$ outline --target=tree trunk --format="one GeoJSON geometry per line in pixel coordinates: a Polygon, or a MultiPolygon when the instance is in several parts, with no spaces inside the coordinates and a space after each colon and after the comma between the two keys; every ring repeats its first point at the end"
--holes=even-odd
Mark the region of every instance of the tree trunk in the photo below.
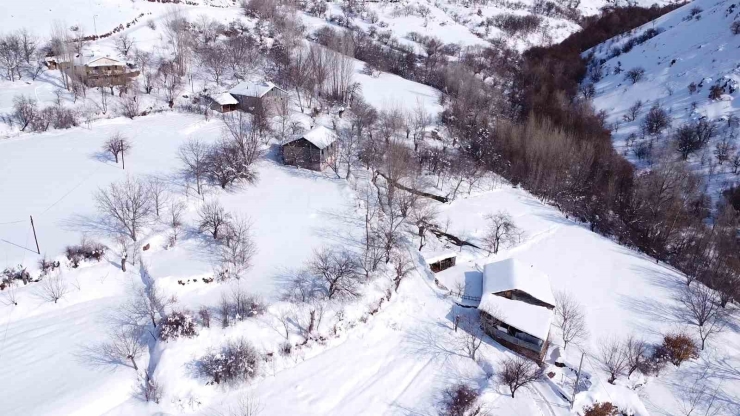
{"type": "Polygon", "coordinates": [[[138,372],[138,367],[136,362],[133,356],[131,356],[127,357],[129,358],[136,372],[137,370],[138,372]]]}

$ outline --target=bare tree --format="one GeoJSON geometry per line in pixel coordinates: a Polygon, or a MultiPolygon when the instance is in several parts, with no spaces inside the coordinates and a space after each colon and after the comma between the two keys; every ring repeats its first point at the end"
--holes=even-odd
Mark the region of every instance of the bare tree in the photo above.
{"type": "Polygon", "coordinates": [[[134,242],[137,241],[138,234],[151,216],[152,210],[152,206],[149,193],[145,183],[138,179],[129,177],[121,183],[111,183],[107,189],[99,189],[96,194],[95,198],[99,211],[107,216],[119,227],[129,235],[134,242]]]}
{"type": "Polygon", "coordinates": [[[498,377],[499,383],[507,385],[510,389],[512,398],[514,398],[516,392],[519,388],[531,383],[541,378],[543,373],[542,369],[534,362],[525,358],[520,356],[514,357],[507,357],[499,364],[500,371],[498,377]]]}
{"type": "Polygon", "coordinates": [[[167,183],[161,177],[155,176],[151,176],[147,178],[147,188],[151,198],[153,208],[157,217],[160,217],[161,212],[168,201],[168,194],[167,196],[168,188],[167,183]]]}
{"type": "Polygon", "coordinates": [[[722,332],[726,326],[726,314],[725,309],[721,307],[718,297],[713,290],[701,284],[691,286],[687,286],[682,294],[681,301],[687,310],[689,323],[697,327],[701,341],[701,350],[704,350],[706,340],[713,335],[722,332]]]}
{"type": "Polygon", "coordinates": [[[129,37],[127,33],[123,33],[115,39],[115,45],[117,50],[124,58],[128,58],[129,53],[134,46],[135,42],[135,39],[129,37]]]}
{"type": "Polygon", "coordinates": [[[221,241],[224,243],[220,246],[219,255],[222,267],[229,272],[229,275],[238,279],[251,267],[253,257],[256,253],[256,247],[251,237],[251,225],[248,219],[239,217],[234,217],[229,220],[225,227],[225,231],[221,241]]]}
{"type": "Polygon", "coordinates": [[[157,328],[160,320],[166,316],[165,311],[166,307],[175,303],[175,298],[166,298],[162,292],[152,282],[145,287],[138,289],[124,306],[122,311],[126,321],[132,324],[141,325],[148,321],[153,328],[157,328]]]}
{"type": "Polygon", "coordinates": [[[627,375],[629,379],[634,371],[644,366],[648,359],[648,343],[641,339],[631,334],[626,340],[624,346],[626,358],[627,370],[627,375]]]}
{"type": "Polygon", "coordinates": [[[170,239],[170,245],[174,245],[176,243],[179,236],[180,230],[183,224],[183,214],[185,210],[185,205],[178,201],[172,201],[169,208],[168,213],[167,224],[172,228],[172,233],[170,239]]]}
{"type": "Polygon", "coordinates": [[[637,67],[630,69],[626,74],[625,79],[626,79],[632,82],[632,84],[636,84],[638,82],[643,79],[645,73],[645,69],[641,67],[637,67]]]}
{"type": "Polygon", "coordinates": [[[102,150],[109,153],[115,158],[115,162],[118,163],[119,161],[119,155],[124,155],[128,153],[132,147],[129,139],[124,136],[119,132],[116,132],[105,142],[102,150]]]}
{"type": "Polygon", "coordinates": [[[581,304],[572,296],[568,292],[560,291],[555,294],[556,305],[555,309],[556,325],[561,330],[563,342],[563,350],[567,349],[568,344],[575,341],[585,340],[589,334],[586,326],[585,313],[581,304]]]}
{"type": "Polygon", "coordinates": [[[66,282],[61,273],[55,273],[42,279],[39,289],[39,293],[38,294],[40,298],[48,302],[56,303],[68,293],[69,287],[66,282]]]}
{"type": "Polygon", "coordinates": [[[358,267],[357,263],[353,255],[347,251],[325,248],[315,252],[313,258],[308,262],[308,270],[323,282],[327,297],[330,299],[342,297],[354,297],[358,295],[357,288],[359,279],[358,267]]]}
{"type": "Polygon", "coordinates": [[[403,252],[401,252],[394,255],[392,260],[393,266],[393,282],[394,290],[397,294],[400,283],[414,270],[414,266],[411,260],[407,254],[403,252]]]}
{"type": "Polygon", "coordinates": [[[484,334],[479,321],[474,317],[470,315],[466,315],[460,320],[459,325],[462,330],[461,343],[461,348],[471,359],[476,360],[476,355],[482,344],[483,340],[484,334]]]}
{"type": "Polygon", "coordinates": [[[514,223],[511,217],[507,212],[499,211],[498,213],[487,215],[488,227],[487,232],[483,239],[484,245],[490,254],[497,254],[500,248],[515,244],[519,242],[521,238],[521,232],[514,223]]]}
{"type": "Polygon", "coordinates": [[[179,157],[184,166],[183,173],[188,177],[194,180],[196,185],[196,190],[199,195],[202,194],[202,185],[208,171],[207,160],[209,149],[207,145],[197,139],[191,139],[181,146],[179,150],[179,157]]]}
{"type": "Polygon", "coordinates": [[[609,383],[613,384],[618,376],[622,375],[627,367],[627,355],[624,347],[620,341],[615,338],[609,338],[604,340],[600,343],[598,355],[599,362],[602,369],[610,374],[609,383]]]}
{"type": "Polygon", "coordinates": [[[136,361],[143,353],[145,348],[141,341],[143,333],[143,328],[133,325],[125,325],[110,332],[108,336],[108,341],[99,346],[100,351],[104,357],[111,361],[122,364],[128,362],[130,362],[134,370],[138,371],[139,367],[136,361]]]}
{"type": "Polygon", "coordinates": [[[219,239],[221,230],[227,227],[227,224],[231,218],[231,215],[227,213],[217,200],[214,200],[204,203],[199,207],[198,212],[200,219],[199,226],[200,232],[208,231],[216,241],[219,239]]]}

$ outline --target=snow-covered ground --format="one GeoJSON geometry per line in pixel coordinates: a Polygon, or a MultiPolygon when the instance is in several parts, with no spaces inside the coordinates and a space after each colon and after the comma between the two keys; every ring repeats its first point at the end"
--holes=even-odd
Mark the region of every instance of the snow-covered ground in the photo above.
{"type": "MultiPolygon", "coordinates": [[[[454,382],[466,382],[478,388],[490,415],[568,415],[573,375],[583,349],[587,390],[576,397],[576,411],[596,400],[608,400],[639,415],[679,415],[684,389],[706,369],[708,388],[717,390],[728,415],[736,415],[740,402],[740,336],[736,324],[710,341],[700,360],[667,370],[657,378],[618,381],[610,386],[594,355],[605,337],[637,334],[656,344],[664,332],[681,327],[676,297],[684,281],[678,272],[589,231],[523,191],[490,178],[449,204],[438,204],[438,222],[450,233],[478,244],[485,233],[485,215],[506,210],[524,232],[522,242],[493,256],[479,250],[446,246],[442,241],[429,241],[427,250],[458,251],[458,265],[434,276],[425,265],[414,233],[405,235],[414,270],[389,301],[383,301],[391,281],[384,275],[366,283],[358,300],[333,305],[319,331],[324,340],[312,340],[285,357],[277,353],[282,342],[300,343],[294,330],[285,338],[276,317],[289,306],[278,297],[288,275],[301,268],[314,251],[327,246],[352,248],[364,228],[355,187],[368,178],[358,166],[354,181],[339,180],[331,171],[316,173],[281,165],[273,140],[257,165],[259,181],[224,191],[212,187],[201,198],[179,178],[178,147],[191,137],[210,142],[220,137],[221,121],[169,111],[131,120],[108,115],[86,127],[18,135],[0,141],[0,269],[22,264],[35,274],[41,256],[61,261],[68,292],[57,304],[43,300],[39,281],[16,287],[17,306],[6,302],[8,291],[0,292],[0,415],[209,415],[226,412],[247,396],[259,400],[263,415],[436,414],[442,390],[454,382]],[[532,265],[549,276],[554,291],[567,290],[585,306],[590,337],[585,343],[567,348],[566,369],[554,367],[550,356],[546,371],[554,375],[517,392],[515,400],[494,382],[500,360],[512,353],[486,337],[475,361],[461,347],[465,334],[452,328],[457,315],[474,314],[474,310],[457,306],[454,298],[434,283],[435,277],[448,288],[464,282],[466,296],[481,294],[476,266],[511,257],[532,265]],[[106,338],[115,308],[145,284],[153,284],[167,296],[177,300],[172,309],[194,311],[204,306],[215,312],[221,298],[239,288],[268,301],[267,313],[221,328],[221,324],[199,325],[197,337],[149,344],[140,364],[164,385],[160,404],[144,402],[139,391],[141,372],[102,360],[93,346],[106,338]],[[139,263],[122,272],[119,253],[94,205],[94,191],[124,178],[156,175],[170,184],[169,198],[186,203],[185,228],[176,246],[166,248],[167,227],[154,221],[139,241],[150,246],[139,263]],[[229,212],[250,218],[257,253],[251,269],[240,281],[206,282],[216,269],[211,242],[196,230],[196,209],[203,200],[218,199],[229,212]],[[197,371],[199,360],[210,351],[239,336],[246,336],[268,359],[252,383],[231,387],[214,386],[197,371]],[[74,269],[67,266],[62,250],[84,236],[110,246],[104,260],[74,269]],[[112,133],[121,133],[134,143],[124,170],[100,152],[102,144],[112,133]],[[28,216],[33,215],[42,255],[37,254],[28,216]]],[[[13,3],[0,20],[2,28],[21,28],[23,12],[82,25],[88,34],[93,15],[99,32],[144,12],[156,22],[169,5],[140,1],[77,2],[80,13],[40,0],[24,3],[13,3]]],[[[393,9],[423,2],[406,3],[369,4],[399,39],[411,30],[468,46],[488,42],[474,34],[478,8],[455,3],[429,4],[429,22],[393,9]]],[[[363,63],[356,60],[354,77],[368,102],[380,109],[411,111],[420,104],[433,115],[441,111],[436,90],[386,73],[375,77],[360,73],[363,63]]],[[[51,71],[35,83],[0,81],[0,113],[8,110],[16,93],[32,94],[44,105],[53,105],[58,81],[51,71]]],[[[237,8],[226,3],[202,1],[200,6],[180,6],[192,18],[203,12],[225,24],[238,16],[237,8]]],[[[146,51],[158,47],[160,33],[141,21],[128,31],[146,51]]],[[[114,51],[111,38],[88,46],[98,56],[114,51]]],[[[578,27],[564,20],[559,35],[564,37],[578,27]]],[[[498,12],[494,4],[479,7],[484,16],[498,12]]],[[[603,4],[596,1],[579,6],[587,12],[603,4]]],[[[305,17],[309,26],[327,23],[321,19],[305,17]]],[[[557,331],[551,330],[552,342],[559,344],[557,331]]],[[[308,125],[308,116],[296,114],[296,118],[308,125]]],[[[317,121],[329,125],[327,115],[317,121]]]]}
{"type": "MultiPolygon", "coordinates": [[[[732,34],[730,25],[738,19],[738,6],[731,1],[696,0],[631,32],[612,39],[593,49],[596,59],[607,59],[603,66],[603,79],[595,83],[596,93],[593,102],[596,108],[607,112],[609,122],[619,124],[618,130],[613,132],[615,147],[638,166],[646,166],[648,160],[637,158],[636,151],[651,140],[641,139],[640,124],[651,107],[658,104],[666,110],[672,119],[672,129],[704,118],[717,126],[717,134],[702,150],[690,156],[689,162],[694,170],[705,173],[712,193],[739,179],[729,161],[720,166],[715,157],[715,145],[725,137],[736,149],[739,143],[737,126],[729,127],[728,118],[740,116],[740,71],[737,59],[740,37],[732,34]],[[626,53],[608,59],[612,48],[621,48],[626,42],[652,29],[660,33],[626,53]],[[634,68],[644,68],[643,79],[634,84],[625,78],[626,72],[634,68]],[[629,110],[638,100],[643,103],[635,121],[624,120],[629,110]],[[709,99],[710,89],[716,85],[724,88],[719,99],[709,99]],[[696,87],[696,92],[690,92],[689,87],[693,83],[696,87]],[[636,141],[628,140],[631,134],[637,135],[636,141]],[[616,67],[621,67],[621,73],[615,73],[616,67]]],[[[658,154],[666,146],[671,154],[677,155],[670,140],[671,129],[666,129],[664,136],[653,141],[654,155],[658,154]]]]}

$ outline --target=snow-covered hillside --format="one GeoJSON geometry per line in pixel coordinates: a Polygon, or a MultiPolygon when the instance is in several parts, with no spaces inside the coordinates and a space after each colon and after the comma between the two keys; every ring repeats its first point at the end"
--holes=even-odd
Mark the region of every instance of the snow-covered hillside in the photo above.
{"type": "MultiPolygon", "coordinates": [[[[740,10],[734,1],[697,0],[633,31],[609,40],[593,49],[595,62],[604,60],[601,70],[603,78],[596,82],[593,103],[598,110],[604,110],[613,126],[613,135],[617,149],[629,159],[641,166],[647,165],[663,151],[677,156],[676,144],[672,136],[680,126],[706,120],[714,126],[715,133],[705,146],[689,155],[689,162],[693,169],[706,173],[713,190],[737,181],[739,172],[733,164],[738,146],[738,117],[740,113],[740,70],[738,56],[740,45],[740,36],[733,33],[732,24],[740,21],[740,10]],[[659,136],[644,135],[641,130],[647,112],[656,105],[665,109],[671,120],[670,127],[664,129],[659,136]],[[727,149],[727,159],[720,161],[717,157],[718,144],[727,149]],[[634,83],[626,77],[633,68],[642,73],[634,83]],[[636,111],[630,111],[639,101],[641,105],[636,111]]],[[[593,82],[593,76],[585,82],[593,82]]]]}

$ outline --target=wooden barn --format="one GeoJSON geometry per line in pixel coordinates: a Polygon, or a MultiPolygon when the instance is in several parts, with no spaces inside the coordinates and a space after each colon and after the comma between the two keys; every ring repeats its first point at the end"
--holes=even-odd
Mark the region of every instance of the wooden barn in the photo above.
{"type": "Polygon", "coordinates": [[[288,99],[287,92],[268,81],[244,81],[229,90],[229,94],[235,98],[238,103],[238,107],[240,110],[252,113],[257,111],[262,108],[269,114],[274,112],[275,108],[279,101],[288,99]]]}
{"type": "Polygon", "coordinates": [[[542,362],[549,345],[549,331],[553,319],[555,303],[548,277],[531,266],[514,259],[502,261],[485,265],[483,275],[483,294],[479,307],[482,326],[485,332],[502,345],[538,362],[542,362]]]}
{"type": "Polygon", "coordinates": [[[456,265],[456,253],[448,251],[444,251],[446,252],[431,253],[424,256],[426,262],[429,266],[432,272],[437,273],[447,269],[456,265]]]}
{"type": "Polygon", "coordinates": [[[223,113],[234,111],[238,109],[238,101],[231,94],[227,92],[228,93],[215,94],[208,97],[210,101],[210,108],[215,111],[223,113]]]}
{"type": "Polygon", "coordinates": [[[335,156],[337,135],[334,132],[323,126],[319,126],[306,133],[289,141],[282,145],[282,152],[283,160],[286,165],[292,165],[307,169],[318,171],[322,170],[332,161],[335,156]]]}

